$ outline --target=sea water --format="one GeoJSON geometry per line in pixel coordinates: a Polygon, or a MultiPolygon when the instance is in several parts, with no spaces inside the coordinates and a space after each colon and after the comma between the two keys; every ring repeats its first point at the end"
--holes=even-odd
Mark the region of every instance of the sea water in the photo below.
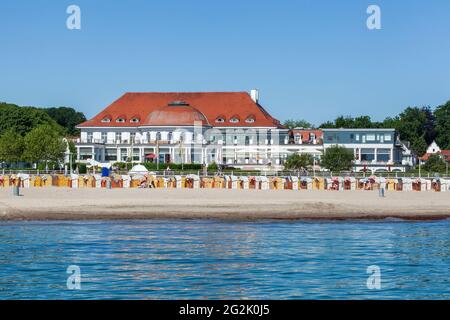
{"type": "Polygon", "coordinates": [[[450,299],[450,221],[343,221],[339,222],[273,221],[167,220],[133,220],[125,221],[38,222],[0,222],[0,299],[243,299],[450,299]]]}

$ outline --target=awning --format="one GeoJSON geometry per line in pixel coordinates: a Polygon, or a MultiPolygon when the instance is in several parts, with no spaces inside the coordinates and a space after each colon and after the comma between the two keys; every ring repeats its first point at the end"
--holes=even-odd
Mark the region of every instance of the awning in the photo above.
{"type": "Polygon", "coordinates": [[[151,154],[146,154],[145,157],[147,159],[154,159],[158,157],[153,153],[149,153],[151,154]]]}

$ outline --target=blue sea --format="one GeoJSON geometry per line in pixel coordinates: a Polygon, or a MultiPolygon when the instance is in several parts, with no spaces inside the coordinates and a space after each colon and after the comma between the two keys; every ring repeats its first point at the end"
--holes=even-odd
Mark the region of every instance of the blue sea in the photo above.
{"type": "Polygon", "coordinates": [[[213,220],[137,220],[131,221],[27,222],[0,222],[0,299],[450,299],[450,221],[415,222],[411,221],[346,221],[336,222],[278,221],[236,222],[213,220]],[[375,275],[379,285],[376,289],[367,283],[375,275]]]}

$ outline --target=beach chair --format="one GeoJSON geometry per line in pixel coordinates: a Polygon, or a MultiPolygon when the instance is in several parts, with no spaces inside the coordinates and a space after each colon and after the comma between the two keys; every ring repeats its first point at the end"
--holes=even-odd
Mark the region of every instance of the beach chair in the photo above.
{"type": "Polygon", "coordinates": [[[71,188],[78,188],[79,186],[79,175],[75,174],[71,174],[69,178],[70,178],[71,182],[71,188]]]}
{"type": "Polygon", "coordinates": [[[298,192],[299,188],[299,178],[295,176],[291,176],[290,178],[291,184],[291,190],[297,190],[298,192]]]}

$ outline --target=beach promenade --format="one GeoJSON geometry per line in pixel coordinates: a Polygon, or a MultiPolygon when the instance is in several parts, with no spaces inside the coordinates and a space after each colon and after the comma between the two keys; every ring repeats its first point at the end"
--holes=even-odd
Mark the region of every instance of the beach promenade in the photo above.
{"type": "Polygon", "coordinates": [[[386,192],[386,197],[380,198],[377,191],[350,191],[262,190],[193,189],[75,189],[50,187],[39,188],[21,189],[21,196],[15,198],[11,188],[0,188],[0,220],[73,220],[100,219],[209,218],[246,220],[261,219],[374,219],[395,218],[425,220],[450,218],[450,192],[386,192]]]}

